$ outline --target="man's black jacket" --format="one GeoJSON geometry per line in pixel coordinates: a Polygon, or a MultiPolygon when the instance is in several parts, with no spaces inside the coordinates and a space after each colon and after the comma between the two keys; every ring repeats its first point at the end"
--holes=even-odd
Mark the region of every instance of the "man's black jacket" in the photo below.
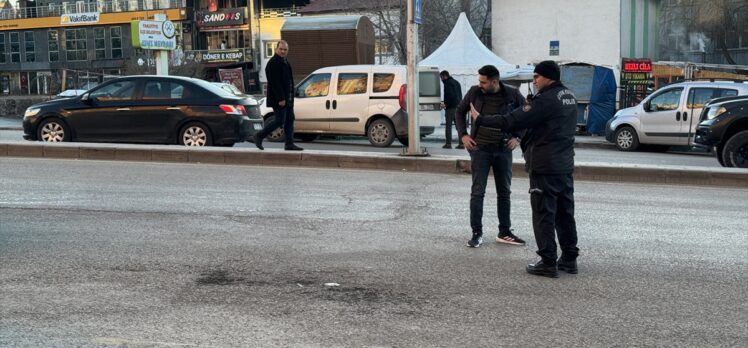
{"type": "MultiPolygon", "coordinates": [[[[458,140],[461,140],[463,136],[468,134],[466,121],[470,108],[471,102],[478,111],[482,110],[485,96],[478,85],[471,87],[465,96],[459,104],[456,111],[455,122],[458,134],[458,140]]],[[[518,89],[500,82],[499,81],[500,89],[499,93],[503,95],[505,102],[505,108],[502,114],[508,113],[517,108],[525,105],[526,101],[518,89]]],[[[475,139],[478,126],[476,123],[471,130],[470,135],[475,139]]],[[[510,132],[515,137],[521,137],[522,133],[520,130],[510,132]]]]}
{"type": "Polygon", "coordinates": [[[266,102],[268,107],[279,107],[278,103],[285,100],[287,104],[291,102],[294,87],[292,69],[285,59],[277,55],[273,55],[267,64],[265,69],[266,77],[268,82],[267,87],[267,98],[266,102]]]}
{"type": "Polygon", "coordinates": [[[445,108],[449,109],[457,107],[462,97],[461,88],[460,83],[450,76],[450,77],[443,81],[444,85],[444,100],[445,108]]]}
{"type": "Polygon", "coordinates": [[[527,129],[521,143],[527,171],[531,174],[568,174],[573,172],[574,164],[574,139],[578,112],[576,99],[572,92],[559,82],[555,82],[541,91],[531,100],[529,105],[523,108],[516,109],[510,113],[502,115],[479,115],[475,122],[478,126],[482,125],[499,128],[508,131],[527,129]]]}

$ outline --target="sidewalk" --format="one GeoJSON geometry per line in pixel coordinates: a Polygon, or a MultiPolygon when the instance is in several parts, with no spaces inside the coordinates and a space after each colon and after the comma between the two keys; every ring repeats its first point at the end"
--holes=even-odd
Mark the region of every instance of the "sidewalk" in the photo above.
{"type": "MultiPolygon", "coordinates": [[[[615,144],[606,141],[605,136],[597,136],[577,135],[575,138],[575,147],[582,148],[615,148],[615,144]]],[[[444,144],[446,140],[445,132],[447,128],[443,124],[435,128],[434,133],[421,138],[423,142],[435,142],[444,144]]],[[[452,143],[454,147],[458,144],[458,138],[456,129],[453,129],[452,134],[452,143]]]]}
{"type": "MultiPolygon", "coordinates": [[[[602,148],[613,148],[615,145],[606,141],[604,137],[600,136],[575,136],[575,146],[581,148],[593,148],[597,147],[602,148]]],[[[445,126],[442,125],[434,129],[434,133],[422,138],[422,142],[437,143],[444,144],[446,139],[445,134],[445,126]]],[[[8,118],[0,117],[0,130],[22,130],[22,119],[8,118]]],[[[455,147],[457,143],[457,133],[454,129],[452,142],[455,147]]]]}

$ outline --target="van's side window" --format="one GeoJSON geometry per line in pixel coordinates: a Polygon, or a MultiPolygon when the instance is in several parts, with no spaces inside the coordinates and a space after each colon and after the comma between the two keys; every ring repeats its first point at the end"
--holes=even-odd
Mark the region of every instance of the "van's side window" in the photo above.
{"type": "Polygon", "coordinates": [[[338,77],[338,81],[337,94],[340,95],[358,94],[362,94],[366,93],[367,81],[367,73],[341,73],[338,77]]]}
{"type": "Polygon", "coordinates": [[[650,101],[650,109],[647,111],[663,111],[674,110],[678,109],[680,101],[683,88],[673,88],[675,89],[668,90],[654,97],[650,101]]]}
{"type": "Polygon", "coordinates": [[[374,73],[373,76],[373,92],[376,93],[387,92],[391,87],[395,77],[395,74],[385,73],[374,73]]]}
{"type": "Polygon", "coordinates": [[[310,76],[298,86],[296,95],[298,98],[317,97],[327,96],[329,92],[329,89],[331,77],[331,73],[327,73],[323,74],[315,74],[310,76]]]}
{"type": "Polygon", "coordinates": [[[687,107],[690,109],[698,109],[703,108],[705,103],[712,99],[721,97],[726,96],[730,96],[737,95],[737,90],[725,89],[711,88],[707,88],[693,88],[689,91],[687,107]]]}

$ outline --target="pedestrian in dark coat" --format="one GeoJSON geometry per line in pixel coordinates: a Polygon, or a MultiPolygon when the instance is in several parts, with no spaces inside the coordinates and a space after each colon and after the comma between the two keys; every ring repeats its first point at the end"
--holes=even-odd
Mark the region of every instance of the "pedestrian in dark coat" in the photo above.
{"type": "MultiPolygon", "coordinates": [[[[445,128],[445,136],[446,140],[443,148],[451,149],[452,145],[452,130],[456,109],[462,97],[461,87],[458,81],[451,77],[448,71],[445,70],[440,73],[440,77],[444,85],[444,94],[443,107],[445,110],[445,119],[446,123],[445,128]]],[[[458,140],[458,148],[459,146],[459,138],[458,140]]]]}
{"type": "Polygon", "coordinates": [[[287,57],[289,46],[285,41],[281,40],[276,46],[275,55],[271,58],[266,66],[265,71],[268,83],[267,86],[267,95],[266,102],[268,106],[273,108],[273,120],[264,126],[263,129],[254,135],[255,145],[261,150],[265,149],[262,144],[263,140],[269,133],[282,126],[284,131],[285,141],[285,150],[299,151],[303,149],[294,144],[294,133],[293,129],[295,117],[293,108],[294,96],[294,85],[292,69],[288,62],[287,57]]]}

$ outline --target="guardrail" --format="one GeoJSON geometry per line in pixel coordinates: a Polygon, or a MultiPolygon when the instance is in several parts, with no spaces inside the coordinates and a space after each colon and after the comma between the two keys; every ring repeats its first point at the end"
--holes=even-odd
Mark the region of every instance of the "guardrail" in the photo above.
{"type": "Polygon", "coordinates": [[[28,7],[16,9],[6,9],[0,10],[0,20],[46,17],[54,17],[66,14],[71,14],[95,12],[104,13],[141,11],[165,9],[178,8],[182,8],[186,6],[186,0],[101,0],[92,2],[82,1],[77,1],[65,2],[61,4],[49,4],[48,6],[28,7]]]}

